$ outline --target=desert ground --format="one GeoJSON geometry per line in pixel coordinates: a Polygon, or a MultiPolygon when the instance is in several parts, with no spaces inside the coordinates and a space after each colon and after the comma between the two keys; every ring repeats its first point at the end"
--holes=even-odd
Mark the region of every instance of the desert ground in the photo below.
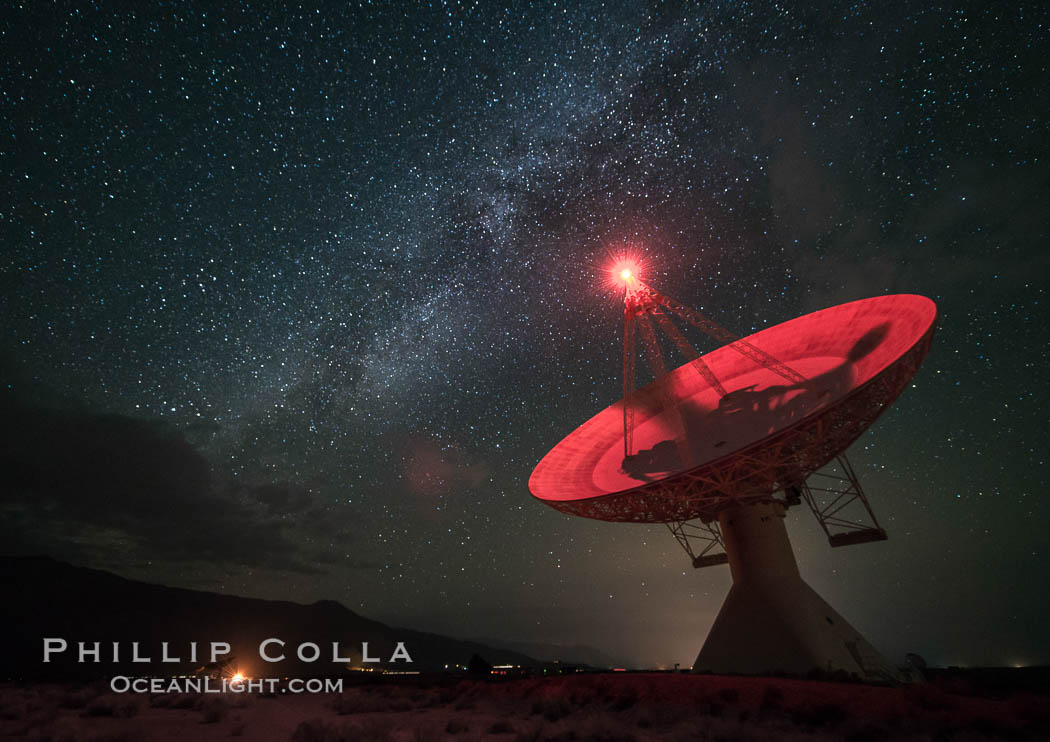
{"type": "Polygon", "coordinates": [[[601,742],[775,740],[921,741],[1050,740],[1050,697],[1042,690],[976,688],[965,680],[949,677],[918,685],[897,688],[794,679],[703,676],[663,673],[607,673],[500,679],[453,677],[383,679],[346,688],[340,694],[115,694],[104,683],[73,685],[0,685],[0,737],[57,742],[133,742],[139,740],[277,740],[297,742],[472,740],[499,740],[505,742],[601,742]]]}

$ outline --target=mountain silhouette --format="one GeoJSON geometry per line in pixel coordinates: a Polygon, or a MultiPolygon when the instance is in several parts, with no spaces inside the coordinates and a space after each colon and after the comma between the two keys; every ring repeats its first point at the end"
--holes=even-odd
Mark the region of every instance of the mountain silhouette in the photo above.
{"type": "MultiPolygon", "coordinates": [[[[475,654],[494,664],[512,664],[536,668],[544,664],[518,652],[423,632],[392,627],[358,615],[337,602],[326,600],[310,604],[256,599],[164,586],[129,580],[104,571],[78,567],[46,557],[0,556],[0,576],[7,593],[0,609],[4,649],[0,655],[0,680],[58,680],[89,679],[116,675],[159,676],[192,673],[210,661],[210,642],[228,642],[235,660],[227,667],[253,677],[303,677],[347,674],[349,667],[434,672],[467,665],[475,654]],[[69,647],[44,663],[44,639],[64,639],[69,647]],[[270,637],[282,640],[285,646],[271,644],[266,650],[272,658],[284,653],[285,660],[271,663],[260,658],[259,644],[270,637]],[[321,653],[316,661],[304,662],[296,655],[300,644],[316,643],[321,653]],[[78,642],[85,642],[90,650],[98,641],[100,662],[78,660],[78,642]],[[139,642],[138,654],[151,662],[132,662],[132,642],[139,642]],[[178,657],[180,662],[161,662],[163,641],[168,643],[168,657],[178,657]],[[368,642],[368,654],[380,662],[363,662],[361,642],[368,642]],[[413,662],[395,659],[399,641],[413,662]],[[339,642],[338,657],[353,660],[333,662],[333,642],[339,642]],[[197,642],[197,660],[190,659],[190,642],[197,642]],[[112,659],[113,643],[119,643],[117,662],[112,659]]],[[[314,651],[306,647],[307,658],[314,651]]]]}

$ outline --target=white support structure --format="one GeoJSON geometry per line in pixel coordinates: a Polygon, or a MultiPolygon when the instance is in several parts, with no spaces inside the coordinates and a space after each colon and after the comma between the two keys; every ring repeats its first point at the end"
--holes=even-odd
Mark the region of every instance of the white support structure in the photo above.
{"type": "Polygon", "coordinates": [[[733,578],[733,585],[694,664],[693,671],[726,674],[805,674],[814,670],[832,673],[841,671],[867,681],[898,682],[902,679],[898,670],[881,656],[864,637],[860,634],[801,578],[784,523],[785,508],[781,502],[767,501],[724,510],[719,516],[719,527],[733,578]]]}

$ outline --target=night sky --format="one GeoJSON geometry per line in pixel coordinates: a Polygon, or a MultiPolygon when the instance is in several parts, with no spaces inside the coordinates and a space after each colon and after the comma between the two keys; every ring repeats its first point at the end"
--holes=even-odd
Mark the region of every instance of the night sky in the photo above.
{"type": "Polygon", "coordinates": [[[379,621],[466,637],[590,645],[622,663],[691,665],[731,581],[726,567],[695,571],[664,527],[610,524],[565,516],[530,498],[530,469],[562,437],[620,395],[622,308],[604,285],[608,255],[630,245],[645,256],[651,285],[742,334],[842,301],[895,292],[924,293],[942,313],[930,357],[901,398],[849,452],[890,541],[831,550],[808,512],[793,510],[787,519],[804,577],[894,661],[910,650],[938,664],[1025,664],[1050,661],[1047,363],[1050,202],[1050,13],[1043,4],[828,3],[802,10],[793,3],[531,3],[333,4],[269,11],[266,3],[6,3],[0,15],[0,176],[3,552],[51,556],[149,581],[251,596],[309,601],[328,597],[379,621]]]}

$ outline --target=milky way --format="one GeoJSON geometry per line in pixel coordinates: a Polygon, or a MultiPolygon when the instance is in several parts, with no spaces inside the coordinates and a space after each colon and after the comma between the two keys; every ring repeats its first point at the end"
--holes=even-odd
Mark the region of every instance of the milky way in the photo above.
{"type": "Polygon", "coordinates": [[[1031,588],[1047,578],[1045,290],[1047,284],[1048,12],[1040,5],[930,7],[927,3],[819,4],[811,10],[773,3],[535,4],[342,4],[268,12],[252,5],[177,2],[128,10],[78,4],[11,3],[0,19],[3,134],[0,146],[5,478],[1,535],[10,552],[42,553],[152,581],[273,598],[338,600],[370,617],[463,636],[593,645],[617,660],[647,665],[691,662],[729,584],[726,569],[694,571],[665,530],[569,519],[532,500],[525,485],[532,465],[563,436],[619,395],[620,309],[603,284],[608,256],[629,244],[646,255],[649,283],[741,334],[841,301],[894,292],[923,293],[938,302],[942,318],[930,358],[902,398],[850,452],[891,541],[832,551],[802,512],[788,518],[803,573],[889,656],[915,651],[946,664],[1050,661],[1041,599],[1031,588]]]}

